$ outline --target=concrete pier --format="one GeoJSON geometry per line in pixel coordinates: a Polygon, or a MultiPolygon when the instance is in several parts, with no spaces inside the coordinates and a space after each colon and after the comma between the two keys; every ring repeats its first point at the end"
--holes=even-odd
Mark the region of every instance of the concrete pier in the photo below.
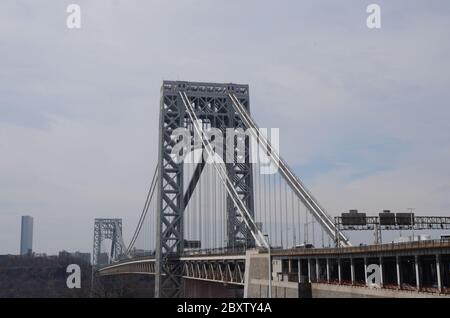
{"type": "Polygon", "coordinates": [[[288,266],[287,270],[292,274],[294,274],[296,281],[289,281],[289,275],[282,273],[282,262],[279,260],[269,260],[268,254],[261,254],[254,250],[251,250],[246,252],[246,269],[245,274],[244,297],[247,298],[269,298],[269,287],[272,291],[272,298],[311,298],[311,283],[300,283],[298,280],[298,272],[293,273],[292,261],[287,262],[288,266]],[[272,274],[269,279],[269,261],[272,261],[272,274]]]}

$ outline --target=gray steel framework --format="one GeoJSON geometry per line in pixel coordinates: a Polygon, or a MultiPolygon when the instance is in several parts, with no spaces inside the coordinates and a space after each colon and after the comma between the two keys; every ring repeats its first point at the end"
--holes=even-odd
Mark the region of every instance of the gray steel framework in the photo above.
{"type": "Polygon", "coordinates": [[[244,285],[245,259],[207,259],[203,261],[199,260],[185,261],[182,263],[184,264],[183,277],[192,279],[216,282],[220,282],[226,284],[244,285]]]}
{"type": "Polygon", "coordinates": [[[372,230],[377,229],[377,227],[381,230],[412,230],[410,229],[419,230],[446,230],[450,229],[450,217],[426,216],[414,216],[412,220],[413,220],[413,226],[409,225],[394,224],[390,225],[384,225],[380,224],[379,217],[375,216],[366,216],[365,219],[365,224],[361,225],[344,225],[343,222],[342,217],[335,217],[335,223],[337,227],[341,230],[352,231],[357,231],[372,230]]]}
{"type": "MultiPolygon", "coordinates": [[[[245,257],[235,256],[237,257],[209,258],[202,258],[182,259],[178,261],[182,264],[182,276],[183,278],[207,281],[219,283],[239,285],[244,285],[245,257]]],[[[146,260],[128,261],[129,262],[115,264],[101,269],[98,273],[99,276],[119,275],[128,274],[138,274],[151,275],[155,274],[155,259],[144,259],[146,260]]]]}
{"type": "Polygon", "coordinates": [[[93,266],[104,265],[106,264],[98,264],[99,257],[101,252],[101,244],[105,239],[109,239],[112,241],[111,245],[111,249],[109,255],[109,259],[112,260],[116,259],[123,253],[124,247],[122,235],[122,219],[112,219],[96,218],[94,224],[94,232],[93,255],[93,266]]]}
{"type": "MultiPolygon", "coordinates": [[[[172,138],[172,134],[176,128],[187,128],[192,129],[192,124],[181,99],[180,92],[185,93],[194,109],[196,115],[202,122],[203,127],[208,127],[220,129],[225,139],[235,137],[227,135],[226,128],[245,129],[242,120],[233,107],[229,94],[233,93],[249,113],[249,94],[248,85],[203,83],[172,81],[164,81],[161,89],[159,155],[159,173],[156,245],[156,262],[155,297],[180,297],[183,268],[181,263],[171,259],[182,254],[184,242],[183,227],[183,214],[193,189],[191,186],[185,194],[183,187],[183,164],[178,162],[171,156],[171,152],[177,141],[172,138]]],[[[229,178],[233,181],[235,189],[253,216],[253,196],[252,171],[250,163],[249,138],[245,142],[245,158],[244,163],[226,163],[226,167],[229,178]]],[[[230,197],[227,197],[227,243],[229,247],[254,247],[254,240],[230,197]]],[[[200,173],[195,174],[189,184],[195,186],[196,182],[195,178],[200,178],[202,167],[198,166],[200,173]]],[[[224,142],[223,154],[225,159],[227,150],[224,142]]]]}

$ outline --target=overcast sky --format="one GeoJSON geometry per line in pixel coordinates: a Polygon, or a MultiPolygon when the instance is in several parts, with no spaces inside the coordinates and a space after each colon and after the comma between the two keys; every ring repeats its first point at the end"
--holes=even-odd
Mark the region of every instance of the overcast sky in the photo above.
{"type": "Polygon", "coordinates": [[[55,253],[61,249],[92,251],[93,221],[95,217],[123,217],[126,241],[136,225],[156,159],[158,129],[157,125],[160,89],[162,79],[249,83],[252,113],[261,127],[281,127],[281,153],[332,216],[354,207],[373,214],[387,208],[400,212],[414,206],[417,214],[450,215],[450,3],[446,0],[349,1],[173,0],[145,1],[129,0],[63,1],[1,0],[0,5],[0,254],[19,252],[20,216],[26,213],[35,217],[34,248],[37,252],[55,253]],[[371,31],[366,25],[366,6],[373,2],[381,4],[383,28],[371,31]],[[66,6],[76,2],[82,7],[82,29],[70,31],[66,26],[66,6]]]}

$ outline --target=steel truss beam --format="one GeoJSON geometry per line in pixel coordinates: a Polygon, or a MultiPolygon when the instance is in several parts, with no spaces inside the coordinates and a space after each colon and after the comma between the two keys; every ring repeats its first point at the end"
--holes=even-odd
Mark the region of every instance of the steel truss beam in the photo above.
{"type": "Polygon", "coordinates": [[[200,261],[202,260],[183,261],[184,264],[183,269],[183,277],[191,279],[218,282],[228,284],[244,285],[245,260],[208,260],[200,261]]]}
{"type": "MultiPolygon", "coordinates": [[[[184,278],[214,282],[219,283],[238,285],[244,285],[245,269],[245,259],[241,258],[231,259],[233,258],[225,259],[206,259],[178,260],[182,267],[182,277],[184,278]]],[[[156,273],[155,260],[151,259],[146,260],[136,261],[130,261],[120,264],[113,265],[99,270],[98,275],[101,276],[120,275],[125,274],[143,274],[152,275],[156,273]]]]}

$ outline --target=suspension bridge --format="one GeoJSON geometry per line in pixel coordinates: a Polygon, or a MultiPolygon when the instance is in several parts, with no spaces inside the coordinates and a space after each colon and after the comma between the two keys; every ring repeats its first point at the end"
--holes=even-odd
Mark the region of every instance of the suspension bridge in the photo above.
{"type": "Polygon", "coordinates": [[[385,217],[369,222],[347,224],[331,217],[283,159],[278,148],[277,131],[259,128],[250,113],[249,85],[186,82],[178,81],[164,81],[161,90],[158,159],[139,221],[128,245],[123,242],[121,219],[96,219],[94,233],[94,263],[96,276],[124,275],[133,274],[155,276],[155,297],[182,297],[185,291],[183,285],[190,281],[203,281],[242,288],[244,297],[310,297],[335,292],[369,294],[376,296],[401,296],[412,290],[422,295],[445,296],[449,286],[450,240],[408,242],[396,244],[381,244],[381,229],[408,227],[420,229],[450,229],[450,218],[425,219],[411,215],[410,224],[396,222],[385,224],[385,217]],[[374,229],[377,235],[376,244],[368,246],[353,246],[344,231],[356,228],[374,229]],[[376,288],[370,288],[368,268],[373,263],[380,273],[376,288]],[[107,258],[101,252],[101,242],[106,239],[113,241],[107,258]]]}

